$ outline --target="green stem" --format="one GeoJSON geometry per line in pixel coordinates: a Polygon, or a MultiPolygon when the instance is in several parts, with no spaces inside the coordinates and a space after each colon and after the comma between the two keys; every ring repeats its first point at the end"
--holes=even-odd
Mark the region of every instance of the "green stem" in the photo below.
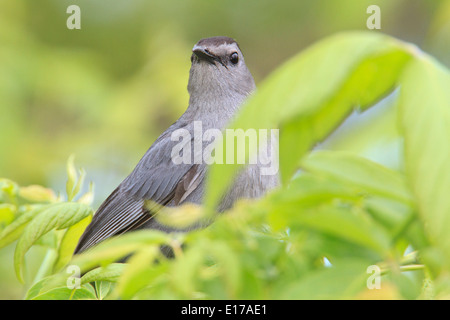
{"type": "Polygon", "coordinates": [[[400,264],[403,265],[415,264],[419,264],[419,262],[418,251],[414,251],[406,255],[401,259],[400,264]]]}
{"type": "MultiPolygon", "coordinates": [[[[425,268],[426,267],[422,264],[412,264],[408,265],[403,265],[398,267],[398,270],[401,272],[414,271],[424,270],[425,268]]],[[[381,275],[385,275],[391,272],[392,270],[388,267],[382,267],[381,270],[381,275]]]]}
{"type": "Polygon", "coordinates": [[[39,281],[47,275],[53,266],[56,258],[57,256],[57,251],[54,249],[48,249],[46,254],[37,273],[36,274],[32,284],[33,285],[39,281]]]}

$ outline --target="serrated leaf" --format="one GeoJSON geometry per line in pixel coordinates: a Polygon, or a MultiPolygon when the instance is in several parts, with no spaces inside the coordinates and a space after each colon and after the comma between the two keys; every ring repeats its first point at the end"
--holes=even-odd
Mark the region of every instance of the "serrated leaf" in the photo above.
{"type": "Polygon", "coordinates": [[[103,267],[99,267],[92,270],[83,275],[81,279],[81,285],[92,282],[99,281],[103,281],[116,282],[126,265],[122,263],[113,263],[103,267]]]}
{"type": "Polygon", "coordinates": [[[46,206],[44,205],[28,205],[21,208],[24,212],[20,214],[17,218],[4,228],[0,234],[0,248],[1,248],[11,243],[19,238],[23,231],[29,221],[33,219],[33,217],[41,212],[46,206]]]}
{"type": "Polygon", "coordinates": [[[37,214],[33,221],[27,225],[17,243],[14,256],[14,267],[19,281],[23,282],[22,270],[24,257],[29,248],[42,236],[51,230],[56,229],[63,229],[72,226],[92,213],[92,209],[84,204],[76,203],[57,203],[59,204],[48,205],[37,214]]]}

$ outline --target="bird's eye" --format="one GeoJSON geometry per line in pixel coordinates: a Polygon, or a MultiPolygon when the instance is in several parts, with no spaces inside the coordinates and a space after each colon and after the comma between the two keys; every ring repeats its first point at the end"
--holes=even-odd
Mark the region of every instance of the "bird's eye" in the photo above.
{"type": "Polygon", "coordinates": [[[234,52],[230,55],[230,59],[231,63],[236,64],[238,63],[239,59],[238,53],[237,52],[234,52]]]}

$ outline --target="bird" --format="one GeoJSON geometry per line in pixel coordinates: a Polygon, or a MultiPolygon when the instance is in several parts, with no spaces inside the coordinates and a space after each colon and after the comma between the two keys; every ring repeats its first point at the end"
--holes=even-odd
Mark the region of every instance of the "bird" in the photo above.
{"type": "MultiPolygon", "coordinates": [[[[189,102],[187,108],[180,118],[157,138],[131,172],[114,190],[99,207],[78,242],[73,254],[79,254],[107,239],[130,231],[142,229],[154,229],[166,232],[178,231],[177,229],[164,225],[154,218],[161,207],[176,207],[187,203],[202,204],[206,178],[210,166],[206,162],[180,163],[174,164],[172,150],[179,141],[174,141],[173,134],[181,130],[194,134],[196,122],[201,122],[203,130],[212,129],[223,130],[237,114],[243,104],[256,89],[255,81],[245,62],[244,57],[238,44],[233,38],[222,36],[203,38],[195,44],[192,50],[188,84],[189,102]]],[[[232,207],[235,202],[242,198],[259,198],[279,184],[278,174],[261,175],[259,171],[261,164],[248,164],[238,174],[217,208],[217,212],[222,212],[232,207]]]]}

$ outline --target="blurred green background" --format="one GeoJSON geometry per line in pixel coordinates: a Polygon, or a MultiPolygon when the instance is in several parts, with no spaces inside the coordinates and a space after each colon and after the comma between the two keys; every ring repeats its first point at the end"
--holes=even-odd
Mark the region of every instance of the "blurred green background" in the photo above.
{"type": "MultiPolygon", "coordinates": [[[[21,185],[38,184],[64,192],[66,177],[65,165],[70,155],[75,154],[77,167],[83,167],[87,172],[87,180],[95,183],[95,208],[133,168],[154,140],[185,111],[188,102],[187,85],[191,48],[201,38],[218,35],[230,36],[238,41],[257,83],[287,59],[311,44],[329,35],[346,30],[366,30],[367,7],[375,3],[381,7],[381,31],[417,45],[450,67],[450,0],[359,0],[273,1],[265,0],[235,1],[187,0],[183,1],[137,0],[118,1],[92,0],[0,0],[0,176],[16,181],[21,185]],[[68,30],[66,8],[73,3],[81,7],[81,30],[68,30]]],[[[394,167],[399,163],[395,123],[389,98],[381,102],[381,110],[371,109],[364,115],[352,118],[322,147],[345,149],[366,148],[368,140],[373,141],[371,150],[356,150],[394,167]],[[353,133],[364,130],[364,135],[353,133]]],[[[20,298],[22,294],[9,263],[0,265],[0,273],[5,283],[0,290],[0,298],[20,298]]],[[[36,251],[30,255],[40,256],[42,252],[36,251]]],[[[13,252],[11,246],[4,255],[13,252]]]]}
{"type": "Polygon", "coordinates": [[[70,154],[76,154],[76,165],[86,168],[88,180],[95,182],[96,190],[95,205],[99,203],[132,169],[157,136],[182,114],[188,103],[187,85],[191,48],[200,38],[225,34],[238,40],[257,83],[284,61],[314,42],[338,31],[359,29],[366,30],[367,7],[374,3],[381,7],[381,31],[417,45],[450,66],[450,1],[404,0],[368,1],[357,0],[283,1],[254,0],[250,1],[159,1],[129,0],[125,1],[85,0],[0,0],[0,176],[10,178],[22,185],[39,184],[63,191],[65,181],[65,164],[70,154]],[[66,26],[67,6],[77,4],[81,10],[81,30],[69,30],[66,26]]]}

